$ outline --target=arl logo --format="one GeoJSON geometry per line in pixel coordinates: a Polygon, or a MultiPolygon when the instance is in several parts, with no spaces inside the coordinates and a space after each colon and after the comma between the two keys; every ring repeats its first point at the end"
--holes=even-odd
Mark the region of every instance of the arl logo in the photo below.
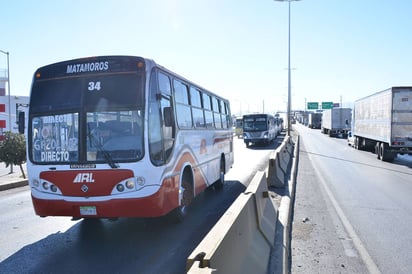
{"type": "Polygon", "coordinates": [[[93,173],[78,173],[74,179],[73,183],[93,183],[94,181],[93,177],[93,173]]]}

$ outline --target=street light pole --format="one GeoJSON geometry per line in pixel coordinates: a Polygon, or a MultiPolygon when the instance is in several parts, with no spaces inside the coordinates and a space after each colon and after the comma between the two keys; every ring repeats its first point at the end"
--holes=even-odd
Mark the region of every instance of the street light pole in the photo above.
{"type": "Polygon", "coordinates": [[[290,48],[291,26],[291,2],[294,1],[301,1],[299,0],[275,0],[273,1],[284,2],[288,2],[288,92],[287,113],[287,126],[288,130],[287,131],[287,135],[290,136],[291,120],[291,60],[290,48]]]}
{"type": "MultiPolygon", "coordinates": [[[[10,133],[12,131],[11,116],[11,111],[10,86],[10,77],[9,56],[9,52],[8,52],[1,50],[0,51],[0,52],[7,55],[7,74],[8,92],[8,119],[9,129],[10,133]]],[[[13,173],[13,165],[10,165],[10,173],[13,173]]]]}

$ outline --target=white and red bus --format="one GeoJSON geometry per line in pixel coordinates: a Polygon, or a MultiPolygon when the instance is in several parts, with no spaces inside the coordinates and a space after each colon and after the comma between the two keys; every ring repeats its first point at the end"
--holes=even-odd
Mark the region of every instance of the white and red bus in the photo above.
{"type": "Polygon", "coordinates": [[[233,134],[229,101],[158,65],[154,61],[140,57],[124,56],[101,56],[60,62],[39,68],[34,75],[31,91],[29,112],[27,145],[28,155],[27,165],[33,203],[36,214],[40,216],[70,216],[75,218],[157,217],[171,213],[179,220],[183,218],[195,196],[210,186],[221,188],[224,182],[224,176],[233,163],[233,134]]]}

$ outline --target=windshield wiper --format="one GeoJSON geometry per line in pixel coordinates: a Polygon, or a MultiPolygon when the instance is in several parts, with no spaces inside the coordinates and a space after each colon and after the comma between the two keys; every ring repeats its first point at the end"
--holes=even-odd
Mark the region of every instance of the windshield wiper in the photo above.
{"type": "Polygon", "coordinates": [[[119,164],[114,161],[109,152],[104,149],[103,148],[99,143],[95,136],[91,134],[91,132],[89,128],[88,129],[88,136],[93,143],[93,144],[97,149],[98,151],[102,153],[107,162],[111,168],[119,168],[119,164]]]}

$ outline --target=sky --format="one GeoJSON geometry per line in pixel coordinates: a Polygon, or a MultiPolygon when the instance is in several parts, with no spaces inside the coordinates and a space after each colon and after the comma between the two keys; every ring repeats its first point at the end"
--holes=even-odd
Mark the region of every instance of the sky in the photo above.
{"type": "MultiPolygon", "coordinates": [[[[34,71],[41,66],[70,59],[101,55],[134,55],[148,58],[209,90],[230,100],[233,114],[285,111],[287,107],[288,89],[288,3],[269,0],[127,0],[38,0],[0,0],[0,50],[9,52],[10,78],[10,95],[29,96],[31,83],[34,71]]],[[[290,49],[291,67],[291,100],[292,110],[304,110],[308,102],[330,102],[341,103],[343,107],[350,107],[357,99],[393,86],[412,86],[412,0],[382,1],[378,0],[302,0],[291,2],[290,49]]],[[[0,54],[0,69],[7,69],[7,54],[0,54]]]]}

